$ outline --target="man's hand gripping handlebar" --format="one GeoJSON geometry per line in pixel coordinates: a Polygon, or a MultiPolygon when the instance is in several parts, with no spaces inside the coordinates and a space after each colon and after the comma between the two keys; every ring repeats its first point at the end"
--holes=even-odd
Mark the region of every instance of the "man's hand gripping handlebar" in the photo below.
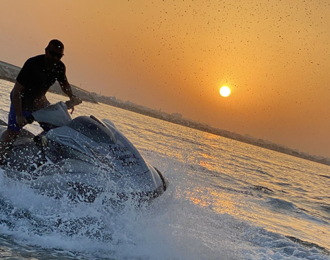
{"type": "Polygon", "coordinates": [[[71,115],[72,114],[74,110],[74,106],[81,104],[82,102],[81,98],[78,97],[73,95],[70,99],[70,100],[65,102],[66,105],[69,111],[69,109],[73,109],[71,111],[71,115]]]}

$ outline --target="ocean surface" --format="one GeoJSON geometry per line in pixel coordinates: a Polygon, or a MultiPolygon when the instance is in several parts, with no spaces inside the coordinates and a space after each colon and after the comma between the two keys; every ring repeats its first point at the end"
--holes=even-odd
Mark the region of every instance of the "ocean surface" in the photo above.
{"type": "MultiPolygon", "coordinates": [[[[94,104],[85,102],[74,109],[73,117],[81,115],[91,115],[112,120],[120,131],[124,133],[150,163],[158,168],[168,180],[170,185],[168,190],[147,207],[138,208],[128,205],[120,211],[116,211],[97,202],[92,204],[76,203],[66,200],[57,200],[37,193],[26,184],[7,178],[0,168],[0,259],[124,259],[162,260],[265,259],[330,259],[330,167],[232,140],[102,104],[94,104]]],[[[9,107],[9,93],[14,84],[0,80],[0,118],[6,120],[9,107]]],[[[53,94],[46,94],[51,102],[64,101],[65,97],[53,94]]],[[[26,127],[32,132],[37,133],[41,130],[36,123],[26,127]]]]}

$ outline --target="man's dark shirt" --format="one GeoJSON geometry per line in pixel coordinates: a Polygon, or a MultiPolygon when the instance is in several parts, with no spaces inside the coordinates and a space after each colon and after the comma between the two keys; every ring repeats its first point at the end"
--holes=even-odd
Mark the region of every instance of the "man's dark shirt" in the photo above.
{"type": "Polygon", "coordinates": [[[55,81],[62,82],[66,81],[66,68],[62,61],[58,61],[52,70],[46,70],[45,55],[38,55],[40,56],[33,57],[27,60],[18,75],[16,80],[24,87],[21,97],[22,103],[22,110],[31,111],[35,110],[33,105],[35,100],[45,95],[48,90],[55,82],[55,81]]]}

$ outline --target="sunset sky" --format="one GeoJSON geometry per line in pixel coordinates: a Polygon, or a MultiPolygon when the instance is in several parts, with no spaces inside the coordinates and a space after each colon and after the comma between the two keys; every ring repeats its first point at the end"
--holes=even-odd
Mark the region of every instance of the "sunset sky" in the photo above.
{"type": "Polygon", "coordinates": [[[259,138],[312,154],[330,157],[330,0],[136,0],[60,0],[56,1],[40,0],[0,0],[0,22],[0,60],[22,67],[27,58],[43,53],[48,41],[54,38],[60,39],[65,44],[65,55],[62,60],[66,65],[69,82],[86,90],[102,94],[170,113],[180,113],[185,117],[222,129],[259,138]],[[219,95],[219,88],[224,85],[231,87],[231,95],[225,98],[219,95]]]}

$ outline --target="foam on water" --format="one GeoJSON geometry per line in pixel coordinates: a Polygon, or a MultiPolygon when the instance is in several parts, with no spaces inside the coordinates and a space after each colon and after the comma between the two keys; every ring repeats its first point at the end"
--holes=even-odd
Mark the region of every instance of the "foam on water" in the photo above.
{"type": "MultiPolygon", "coordinates": [[[[206,207],[188,200],[181,196],[181,191],[187,188],[185,172],[186,165],[181,164],[174,160],[167,159],[165,169],[172,184],[167,192],[148,207],[140,209],[127,205],[124,209],[118,212],[106,207],[97,200],[94,204],[74,203],[68,200],[55,200],[49,197],[39,195],[33,190],[23,184],[4,177],[3,172],[0,172],[0,191],[1,202],[0,218],[2,222],[0,229],[2,234],[10,235],[12,240],[22,246],[17,249],[26,253],[25,249],[34,252],[39,259],[48,259],[47,255],[51,252],[61,251],[54,259],[198,259],[227,259],[329,259],[321,249],[312,245],[308,247],[300,241],[271,232],[228,214],[219,214],[210,206],[206,207]],[[181,175],[173,174],[172,169],[181,170],[181,175]]],[[[293,206],[289,203],[289,209],[293,206]]]]}
{"type": "MultiPolygon", "coordinates": [[[[2,224],[1,228],[2,234],[12,235],[15,240],[24,245],[32,245],[48,249],[59,249],[75,252],[75,256],[89,254],[99,257],[110,256],[114,258],[126,259],[203,259],[201,248],[207,253],[209,248],[200,240],[200,233],[205,233],[192,225],[202,209],[195,205],[183,202],[177,205],[180,200],[175,200],[175,190],[170,190],[147,208],[137,209],[128,205],[120,212],[114,211],[110,208],[106,208],[98,201],[92,204],[86,204],[82,203],[74,204],[70,201],[54,199],[40,195],[25,185],[5,177],[1,171],[1,215],[2,224]],[[192,205],[195,213],[191,214],[192,205]]],[[[210,252],[205,259],[210,259],[210,252]]]]}

